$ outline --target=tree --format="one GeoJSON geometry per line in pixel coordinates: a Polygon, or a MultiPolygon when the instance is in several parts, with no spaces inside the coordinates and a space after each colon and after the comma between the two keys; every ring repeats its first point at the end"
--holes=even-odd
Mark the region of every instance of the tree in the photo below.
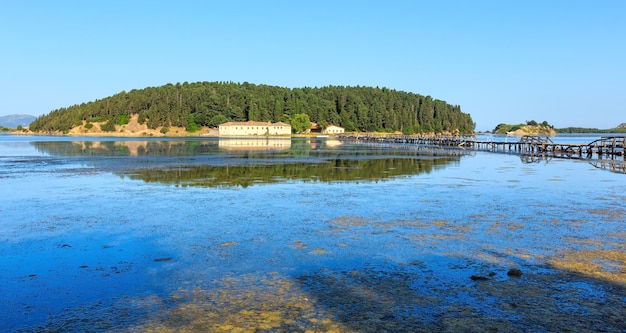
{"type": "Polygon", "coordinates": [[[308,115],[304,113],[298,113],[293,116],[293,117],[291,121],[292,130],[296,133],[304,133],[310,130],[311,126],[311,123],[308,115]]]}
{"type": "Polygon", "coordinates": [[[230,121],[227,117],[222,114],[218,114],[210,119],[207,125],[210,127],[217,127],[222,124],[230,121]]]}
{"type": "Polygon", "coordinates": [[[186,125],[186,130],[189,132],[194,132],[199,130],[202,128],[197,124],[196,123],[194,118],[194,114],[190,114],[188,117],[188,119],[186,125]]]}

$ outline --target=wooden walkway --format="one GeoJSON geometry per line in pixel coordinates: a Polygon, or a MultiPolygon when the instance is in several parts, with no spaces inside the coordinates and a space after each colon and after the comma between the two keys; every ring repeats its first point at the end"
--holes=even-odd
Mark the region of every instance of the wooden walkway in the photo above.
{"type": "Polygon", "coordinates": [[[591,159],[595,157],[599,159],[626,159],[626,136],[614,137],[603,137],[590,143],[579,144],[569,143],[555,143],[547,137],[531,136],[523,136],[517,141],[512,142],[502,141],[489,141],[477,140],[475,136],[447,136],[391,135],[387,136],[353,135],[346,134],[340,137],[344,139],[371,142],[402,143],[407,144],[428,145],[442,147],[451,147],[485,151],[509,153],[523,155],[564,158],[591,159]]]}

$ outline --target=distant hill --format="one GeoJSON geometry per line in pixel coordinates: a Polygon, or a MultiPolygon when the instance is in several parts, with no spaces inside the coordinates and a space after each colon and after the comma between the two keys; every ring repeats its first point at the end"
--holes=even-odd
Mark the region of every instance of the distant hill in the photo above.
{"type": "Polygon", "coordinates": [[[614,128],[608,129],[588,128],[574,127],[560,128],[556,130],[560,133],[626,133],[626,123],[623,123],[614,128]]]}
{"type": "Polygon", "coordinates": [[[34,121],[36,117],[30,115],[20,114],[12,114],[14,115],[0,116],[0,126],[11,128],[16,128],[20,126],[24,127],[27,126],[34,121]]]}

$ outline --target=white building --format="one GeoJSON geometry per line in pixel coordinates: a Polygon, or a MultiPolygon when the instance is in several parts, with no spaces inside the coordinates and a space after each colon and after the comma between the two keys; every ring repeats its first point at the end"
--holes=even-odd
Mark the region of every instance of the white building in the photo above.
{"type": "Polygon", "coordinates": [[[291,135],[291,126],[288,124],[280,122],[274,123],[266,122],[248,121],[246,122],[229,122],[219,125],[219,136],[274,136],[291,135]]]}
{"type": "Polygon", "coordinates": [[[329,125],[324,129],[323,134],[331,135],[334,134],[340,134],[345,132],[345,129],[341,127],[334,125],[330,124],[332,125],[329,125]]]}

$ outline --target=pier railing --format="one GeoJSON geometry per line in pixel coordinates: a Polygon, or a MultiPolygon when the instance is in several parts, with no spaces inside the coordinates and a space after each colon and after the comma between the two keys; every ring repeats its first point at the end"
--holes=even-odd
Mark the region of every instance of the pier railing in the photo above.
{"type": "Polygon", "coordinates": [[[478,140],[475,136],[459,135],[436,135],[432,136],[412,135],[389,135],[385,136],[350,134],[344,134],[340,138],[348,140],[371,142],[381,142],[439,146],[440,147],[453,147],[485,151],[500,152],[534,156],[539,155],[550,157],[584,159],[591,159],[595,157],[599,159],[624,159],[626,155],[626,137],[603,137],[588,144],[566,143],[555,143],[548,137],[532,136],[528,135],[522,137],[517,141],[492,141],[478,140]]]}

